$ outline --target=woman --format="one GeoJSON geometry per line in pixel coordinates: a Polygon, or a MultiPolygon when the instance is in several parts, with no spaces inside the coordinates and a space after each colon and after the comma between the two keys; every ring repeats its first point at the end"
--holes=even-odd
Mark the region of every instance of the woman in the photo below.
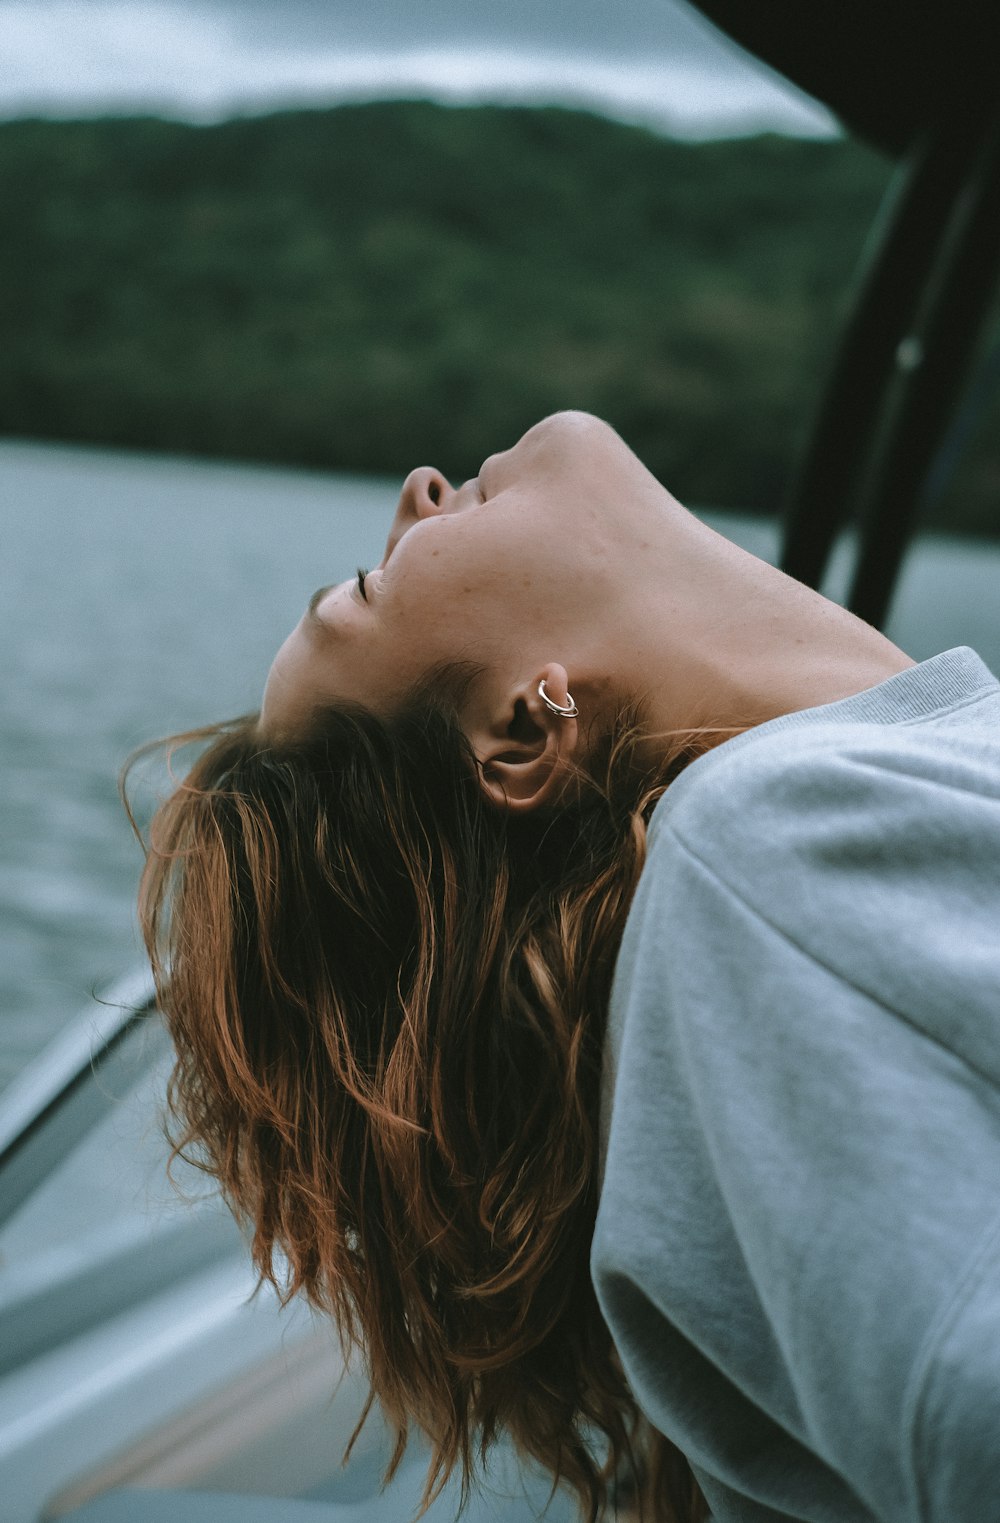
{"type": "Polygon", "coordinates": [[[177,1056],[172,1095],[182,1148],[194,1147],[252,1230],[256,1264],[268,1279],[287,1255],[287,1288],[330,1310],[362,1352],[402,1448],[410,1420],[431,1436],[430,1488],[503,1432],[576,1489],[593,1519],[646,1421],[659,1443],[645,1510],[649,1518],[718,1520],[961,1523],[996,1515],[996,1305],[1000,1135],[996,849],[1000,838],[1000,686],[969,650],[916,665],[877,631],[716,535],[682,509],[604,423],[573,412],[546,419],[457,490],[427,467],[407,477],[380,567],[319,591],[272,665],[260,715],[189,738],[211,742],[157,817],[142,890],[143,922],[177,1056]]]}

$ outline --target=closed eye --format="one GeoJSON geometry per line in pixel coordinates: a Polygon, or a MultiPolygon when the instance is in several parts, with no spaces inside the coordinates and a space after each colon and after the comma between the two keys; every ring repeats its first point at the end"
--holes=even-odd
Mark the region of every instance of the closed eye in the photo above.
{"type": "Polygon", "coordinates": [[[363,600],[367,602],[368,600],[365,588],[365,580],[368,574],[367,569],[357,567],[357,583],[360,594],[363,600]]]}

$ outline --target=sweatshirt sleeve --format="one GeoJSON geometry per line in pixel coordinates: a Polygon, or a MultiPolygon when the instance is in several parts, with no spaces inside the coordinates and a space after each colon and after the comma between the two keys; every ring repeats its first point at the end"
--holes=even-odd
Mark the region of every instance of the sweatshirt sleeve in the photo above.
{"type": "Polygon", "coordinates": [[[718,766],[659,819],[618,962],[608,1044],[611,1084],[604,1175],[592,1260],[596,1289],[624,1365],[648,1417],[689,1453],[718,1518],[878,1519],[880,1523],[978,1523],[1000,1512],[1000,1107],[999,800],[965,749],[889,735],[832,738],[815,732],[743,750],[736,766],[718,766]]]}

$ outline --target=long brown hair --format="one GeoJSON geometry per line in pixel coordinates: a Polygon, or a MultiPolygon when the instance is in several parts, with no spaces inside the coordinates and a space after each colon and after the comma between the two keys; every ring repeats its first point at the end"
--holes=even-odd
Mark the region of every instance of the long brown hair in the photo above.
{"type": "Polygon", "coordinates": [[[570,799],[546,815],[514,816],[488,803],[453,707],[423,693],[389,723],[359,709],[329,709],[296,741],[263,740],[255,715],[176,738],[206,747],[154,817],[140,895],[141,922],[176,1055],[169,1095],[173,1146],[214,1175],[237,1216],[249,1226],[259,1276],[333,1314],[347,1348],[357,1348],[397,1440],[389,1477],[402,1457],[411,1421],[427,1433],[433,1451],[424,1501],[459,1467],[463,1499],[479,1462],[501,1432],[577,1493],[591,1523],[607,1503],[612,1480],[630,1465],[645,1468],[646,1518],[683,1523],[705,1516],[699,1492],[679,1451],[645,1433],[597,1304],[587,1266],[595,1216],[600,1055],[614,959],[645,852],[645,819],[671,773],[722,736],[685,737],[656,783],[638,773],[630,736],[607,742],[570,799]]]}

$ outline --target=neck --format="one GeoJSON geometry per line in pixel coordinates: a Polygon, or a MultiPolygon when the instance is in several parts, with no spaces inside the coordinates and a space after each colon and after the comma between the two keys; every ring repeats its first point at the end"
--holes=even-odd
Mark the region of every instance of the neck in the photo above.
{"type": "Polygon", "coordinates": [[[871,687],[914,664],[898,647],[862,620],[723,538],[674,503],[668,518],[671,530],[643,556],[641,577],[632,576],[627,596],[632,598],[631,618],[618,622],[611,636],[616,646],[617,689],[640,702],[653,747],[664,755],[675,749],[666,737],[675,732],[718,726],[720,743],[736,730],[760,724],[779,715],[841,699],[871,687]]]}

